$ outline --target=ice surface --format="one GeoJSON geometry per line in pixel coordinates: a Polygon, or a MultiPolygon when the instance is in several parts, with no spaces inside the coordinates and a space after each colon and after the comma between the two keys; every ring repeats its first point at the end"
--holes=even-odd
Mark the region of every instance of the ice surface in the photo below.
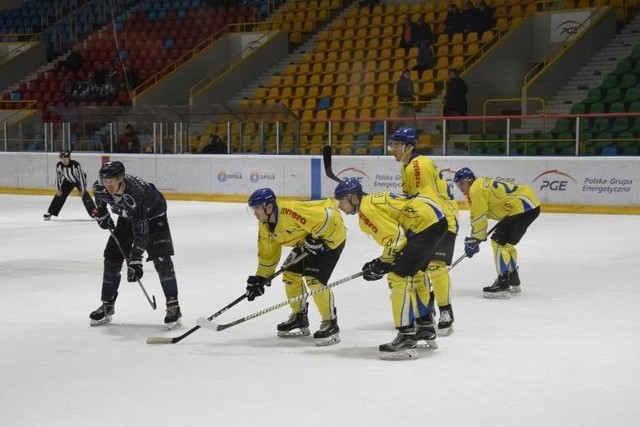
{"type": "MultiPolygon", "coordinates": [[[[466,259],[452,271],[455,334],[438,339],[439,350],[421,350],[420,360],[388,363],[377,358],[377,346],[394,338],[386,283],[354,280],[335,288],[342,343],[328,347],[316,347],[310,338],[278,339],[275,326],[289,315],[285,307],[220,332],[199,330],[176,345],[145,345],[147,336],[179,336],[195,325],[196,318],[213,314],[243,293],[245,278],[255,270],[256,219],[240,204],[169,201],[169,219],[176,249],[175,261],[185,326],[176,332],[163,329],[164,297],[152,264],[146,264],[142,282],[160,303],[157,312],[150,308],[137,284],[122,283],[113,324],[90,328],[88,314],[99,305],[103,247],[109,234],[87,218],[79,198],[71,196],[58,218],[42,221],[50,197],[0,195],[0,301],[3,307],[0,332],[0,426],[414,426],[636,426],[640,421],[640,286],[638,279],[640,216],[617,216],[542,214],[519,245],[523,294],[510,300],[484,300],[480,290],[496,277],[488,243],[474,259],[466,259]]],[[[357,228],[354,217],[348,217],[348,243],[332,280],[354,274],[381,249],[357,228]]],[[[225,323],[285,300],[282,282],[277,278],[264,296],[252,302],[243,301],[215,320],[225,323]]],[[[468,232],[468,212],[461,212],[461,238],[468,232]]],[[[312,331],[320,325],[319,315],[311,303],[312,331]]],[[[455,258],[463,252],[460,239],[455,258]]]]}

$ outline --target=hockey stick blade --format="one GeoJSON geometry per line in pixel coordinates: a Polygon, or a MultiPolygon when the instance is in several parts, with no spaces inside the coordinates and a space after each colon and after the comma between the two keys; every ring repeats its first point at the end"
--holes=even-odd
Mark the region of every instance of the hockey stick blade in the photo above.
{"type": "Polygon", "coordinates": [[[323,161],[325,173],[327,177],[337,182],[341,182],[344,181],[335,175],[332,169],[332,149],[330,145],[325,145],[323,148],[323,161]]]}
{"type": "Polygon", "coordinates": [[[163,337],[159,337],[151,336],[153,337],[148,337],[146,341],[147,344],[169,344],[177,342],[178,341],[173,341],[177,338],[163,337]]]}
{"type": "MultiPolygon", "coordinates": [[[[197,325],[178,337],[169,338],[167,337],[148,337],[146,341],[147,344],[173,344],[178,342],[200,329],[201,325],[197,325]]],[[[270,280],[283,273],[285,269],[305,258],[309,253],[304,252],[293,259],[283,264],[279,270],[269,277],[270,280]]],[[[216,317],[217,317],[235,305],[246,298],[246,294],[243,294],[226,306],[204,320],[209,321],[216,317]]]]}

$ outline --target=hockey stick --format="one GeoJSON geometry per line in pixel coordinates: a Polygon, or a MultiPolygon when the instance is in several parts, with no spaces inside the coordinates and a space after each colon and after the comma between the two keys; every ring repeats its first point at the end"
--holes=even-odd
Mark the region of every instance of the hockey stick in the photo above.
{"type": "Polygon", "coordinates": [[[318,293],[323,292],[334,287],[364,275],[362,271],[361,271],[352,275],[328,284],[322,288],[319,288],[282,302],[249,315],[226,324],[219,324],[209,321],[212,319],[207,319],[202,317],[198,318],[196,323],[203,328],[210,329],[216,331],[221,331],[231,327],[280,308],[294,302],[303,300],[318,293]]]}
{"type": "MultiPolygon", "coordinates": [[[[171,337],[148,337],[146,341],[147,344],[173,344],[178,342],[190,335],[200,328],[202,326],[198,325],[178,337],[169,338],[171,337]]],[[[268,280],[272,280],[279,275],[284,272],[284,270],[300,261],[308,255],[308,252],[304,252],[288,262],[285,262],[282,267],[268,278],[268,280]]],[[[217,312],[205,319],[207,322],[220,315],[247,297],[247,295],[243,294],[232,302],[217,312]]]]}
{"type": "MultiPolygon", "coordinates": [[[[453,269],[456,265],[460,263],[463,259],[467,258],[466,252],[465,254],[461,255],[449,268],[449,270],[453,269]]],[[[487,233],[487,235],[491,234],[495,229],[497,226],[497,222],[487,233]]]]}
{"type": "MultiPolygon", "coordinates": [[[[148,302],[151,306],[153,310],[157,310],[157,306],[155,296],[152,295],[152,298],[150,298],[140,279],[137,279],[137,283],[138,283],[148,302]]],[[[129,260],[125,253],[118,239],[115,234],[112,226],[108,223],[108,229],[120,252],[124,259],[129,260]]],[[[99,220],[95,217],[92,217],[97,221],[99,220]]]]}
{"type": "Polygon", "coordinates": [[[332,169],[332,149],[330,145],[325,145],[323,148],[323,161],[325,173],[327,177],[339,183],[344,181],[335,175],[332,169]]]}

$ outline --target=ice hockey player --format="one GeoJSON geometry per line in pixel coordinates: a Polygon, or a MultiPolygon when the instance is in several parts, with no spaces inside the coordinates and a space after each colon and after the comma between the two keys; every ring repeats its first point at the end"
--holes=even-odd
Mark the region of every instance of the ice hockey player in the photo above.
{"type": "Polygon", "coordinates": [[[411,197],[417,194],[424,188],[429,186],[439,198],[441,206],[446,215],[448,224],[448,230],[438,246],[428,266],[428,274],[439,310],[440,316],[438,322],[438,335],[445,336],[450,335],[453,331],[454,316],[451,301],[451,281],[448,268],[452,262],[459,225],[458,220],[458,208],[453,195],[452,189],[443,177],[439,167],[429,157],[417,154],[416,149],[418,138],[416,130],[411,128],[400,128],[393,134],[389,144],[389,152],[394,156],[395,160],[401,163],[401,180],[403,192],[411,197]]]}
{"type": "Polygon", "coordinates": [[[43,216],[44,221],[50,220],[51,216],[58,216],[68,196],[74,188],[76,188],[89,215],[92,215],[93,211],[96,207],[93,200],[87,191],[86,180],[86,175],[83,171],[81,165],[76,161],[70,158],[71,152],[68,150],[62,150],[59,155],[60,160],[56,166],[56,193],[47,211],[43,216]]]}
{"type": "Polygon", "coordinates": [[[393,194],[389,192],[365,194],[360,183],[356,178],[348,178],[337,185],[334,194],[339,204],[340,210],[347,214],[358,214],[360,229],[371,237],[384,248],[381,256],[365,264],[362,269],[364,279],[370,281],[380,280],[387,273],[394,325],[398,332],[396,338],[390,342],[379,346],[380,358],[386,360],[414,359],[418,357],[417,348],[417,341],[425,341],[428,347],[437,349],[433,308],[428,281],[425,277],[426,269],[448,228],[446,216],[434,191],[427,187],[414,197],[393,194]]]}
{"type": "MultiPolygon", "coordinates": [[[[294,248],[287,259],[291,260],[306,251],[307,255],[284,271],[283,278],[287,298],[292,299],[305,293],[305,286],[310,291],[321,289],[327,284],[345,245],[346,231],[343,220],[332,199],[312,201],[277,201],[274,192],[269,188],[262,188],[254,191],[248,199],[248,204],[259,223],[258,230],[258,265],[256,273],[247,278],[246,292],[249,302],[263,294],[266,286],[270,286],[269,278],[274,272],[280,259],[283,246],[294,248]]],[[[316,345],[324,346],[340,342],[339,332],[333,291],[327,290],[313,295],[314,302],[322,318],[320,327],[313,335],[316,345]]],[[[278,337],[309,336],[308,304],[304,301],[295,301],[290,304],[292,312],[288,320],[277,325],[278,337]]]]}
{"type": "Polygon", "coordinates": [[[486,177],[476,177],[469,168],[465,167],[455,173],[454,182],[468,200],[470,211],[471,235],[465,239],[465,254],[470,257],[479,252],[481,242],[487,239],[489,218],[498,222],[491,236],[491,242],[498,277],[492,285],[483,288],[483,294],[484,298],[501,299],[508,299],[513,294],[517,294],[521,292],[518,268],[518,257],[516,246],[523,236],[529,226],[540,214],[540,203],[534,191],[530,188],[524,185],[501,181],[486,177]]]}
{"type": "Polygon", "coordinates": [[[164,322],[170,330],[181,326],[181,311],[178,299],[177,281],[171,256],[175,255],[166,212],[167,206],[164,196],[154,185],[138,177],[125,174],[125,167],[121,161],[110,161],[103,164],[99,171],[99,180],[94,185],[94,191],[97,207],[93,215],[102,229],[111,229],[117,240],[110,236],[104,251],[104,266],[101,298],[102,302],[101,306],[90,314],[91,326],[101,325],[110,322],[114,313],[114,307],[121,278],[121,271],[124,259],[118,247],[118,241],[127,256],[127,280],[134,283],[143,277],[143,268],[142,259],[146,250],[148,257],[147,261],[152,261],[157,272],[166,298],[166,314],[164,322]],[[113,214],[118,215],[117,224],[112,221],[107,205],[113,214]]]}

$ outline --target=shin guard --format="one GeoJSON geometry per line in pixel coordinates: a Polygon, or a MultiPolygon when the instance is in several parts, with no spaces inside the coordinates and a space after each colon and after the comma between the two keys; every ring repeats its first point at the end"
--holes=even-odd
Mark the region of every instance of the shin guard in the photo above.
{"type": "Polygon", "coordinates": [[[117,297],[121,276],[122,262],[118,262],[105,259],[104,262],[103,276],[101,296],[101,300],[104,302],[114,302],[117,297]]]}
{"type": "Polygon", "coordinates": [[[450,304],[450,277],[448,269],[444,262],[438,261],[432,261],[428,267],[428,276],[432,285],[436,302],[439,307],[445,306],[450,304]]]}
{"type": "MultiPolygon", "coordinates": [[[[334,305],[334,297],[333,293],[330,289],[323,292],[319,292],[313,295],[314,302],[323,320],[333,320],[335,310],[334,305]]],[[[303,277],[303,279],[309,292],[326,287],[320,281],[312,277],[303,277]]]]}
{"type": "Polygon", "coordinates": [[[491,239],[491,243],[494,254],[494,260],[497,274],[499,275],[512,271],[516,271],[517,265],[517,251],[514,245],[508,244],[501,245],[491,239]]]}
{"type": "Polygon", "coordinates": [[[162,256],[153,260],[154,266],[158,274],[164,294],[167,300],[170,298],[177,298],[178,296],[177,280],[175,275],[174,266],[170,256],[162,256]]]}
{"type": "MultiPolygon", "coordinates": [[[[286,270],[283,274],[283,282],[285,286],[285,292],[287,299],[291,299],[299,296],[304,293],[304,289],[302,277],[301,273],[297,273],[286,270]]],[[[291,303],[290,306],[293,312],[296,313],[300,312],[307,302],[298,300],[291,303]]]]}

